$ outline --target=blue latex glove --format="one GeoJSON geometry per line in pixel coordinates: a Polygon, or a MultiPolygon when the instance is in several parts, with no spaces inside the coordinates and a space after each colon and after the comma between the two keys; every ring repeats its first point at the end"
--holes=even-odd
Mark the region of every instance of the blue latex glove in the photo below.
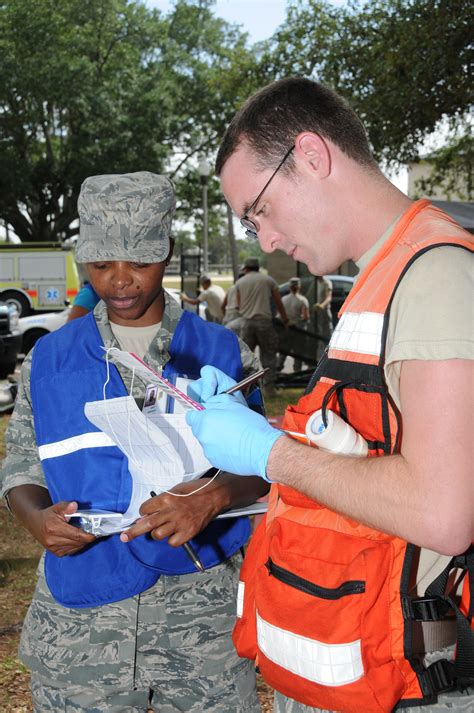
{"type": "MultiPolygon", "coordinates": [[[[203,404],[214,395],[222,393],[236,384],[235,380],[220,370],[210,365],[207,365],[201,368],[201,378],[188,385],[187,392],[190,397],[196,401],[203,404]]],[[[234,393],[234,395],[241,404],[246,405],[245,399],[240,391],[234,393]]]]}
{"type": "Polygon", "coordinates": [[[187,411],[186,420],[191,427],[194,435],[200,442],[207,458],[217,468],[239,475],[258,475],[267,480],[266,469],[270,452],[276,440],[283,435],[281,431],[273,428],[263,416],[254,412],[244,405],[233,395],[220,394],[209,398],[204,404],[205,411],[187,411]]]}

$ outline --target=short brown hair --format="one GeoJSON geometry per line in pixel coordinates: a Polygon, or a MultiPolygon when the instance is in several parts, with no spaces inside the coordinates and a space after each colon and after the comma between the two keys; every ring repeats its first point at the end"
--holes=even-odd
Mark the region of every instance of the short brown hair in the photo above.
{"type": "MultiPolygon", "coordinates": [[[[343,98],[326,86],[301,77],[291,77],[271,83],[249,98],[234,117],[225,133],[218,152],[216,162],[216,175],[220,174],[225,163],[234,152],[242,140],[246,141],[255,152],[262,168],[274,167],[294,142],[297,135],[304,131],[311,131],[329,140],[339,147],[345,154],[362,165],[373,168],[377,166],[370,149],[366,133],[362,123],[356,114],[343,98]]],[[[288,171],[295,166],[291,155],[287,161],[288,171]]]]}

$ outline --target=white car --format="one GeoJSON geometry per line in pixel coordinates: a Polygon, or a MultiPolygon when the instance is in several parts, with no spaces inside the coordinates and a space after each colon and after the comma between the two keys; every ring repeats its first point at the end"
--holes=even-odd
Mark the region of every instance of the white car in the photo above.
{"type": "Polygon", "coordinates": [[[67,322],[68,317],[71,307],[68,307],[60,312],[39,313],[19,319],[19,328],[22,335],[22,341],[21,352],[26,355],[32,348],[37,340],[42,336],[57,329],[62,326],[67,322]]]}

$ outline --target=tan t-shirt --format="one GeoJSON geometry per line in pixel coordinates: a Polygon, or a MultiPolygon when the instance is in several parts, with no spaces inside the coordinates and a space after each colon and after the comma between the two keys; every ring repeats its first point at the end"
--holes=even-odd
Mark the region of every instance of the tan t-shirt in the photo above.
{"type": "Polygon", "coordinates": [[[274,279],[269,276],[256,271],[250,271],[237,281],[236,285],[239,297],[239,311],[242,317],[249,319],[256,317],[263,317],[271,319],[272,315],[271,308],[271,301],[273,289],[277,289],[277,285],[274,279]]]}
{"type": "MultiPolygon", "coordinates": [[[[396,404],[400,409],[400,375],[402,362],[410,360],[442,360],[458,358],[474,359],[474,304],[473,297],[474,275],[474,255],[463,249],[445,246],[431,249],[416,259],[402,279],[395,295],[390,314],[386,348],[386,361],[384,369],[388,389],[396,404]]],[[[416,589],[419,594],[423,594],[427,586],[445,567],[450,558],[424,548],[421,553],[416,582],[416,589]]],[[[392,234],[398,217],[375,245],[356,262],[361,272],[392,234]]]]}
{"type": "Polygon", "coordinates": [[[225,291],[219,285],[211,285],[208,289],[201,291],[198,297],[199,302],[207,302],[208,308],[211,315],[217,319],[222,320],[224,314],[222,306],[225,296],[225,291]]]}
{"type": "Polygon", "coordinates": [[[151,342],[161,326],[161,322],[150,326],[142,327],[132,327],[120,325],[111,322],[110,325],[113,333],[120,345],[123,351],[133,352],[142,359],[146,355],[151,342]]]}
{"type": "Polygon", "coordinates": [[[282,298],[282,302],[285,308],[289,320],[295,323],[304,322],[302,315],[305,307],[308,314],[309,310],[309,303],[306,297],[298,293],[293,293],[291,292],[282,298]]]}

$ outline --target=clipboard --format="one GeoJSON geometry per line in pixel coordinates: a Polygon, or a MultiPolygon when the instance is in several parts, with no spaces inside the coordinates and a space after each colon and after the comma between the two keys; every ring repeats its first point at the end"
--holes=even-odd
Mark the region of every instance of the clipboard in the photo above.
{"type": "Polygon", "coordinates": [[[248,506],[244,506],[240,508],[235,508],[217,515],[215,519],[233,518],[238,517],[244,516],[248,516],[267,513],[268,507],[268,502],[266,501],[252,503],[248,506]]]}

